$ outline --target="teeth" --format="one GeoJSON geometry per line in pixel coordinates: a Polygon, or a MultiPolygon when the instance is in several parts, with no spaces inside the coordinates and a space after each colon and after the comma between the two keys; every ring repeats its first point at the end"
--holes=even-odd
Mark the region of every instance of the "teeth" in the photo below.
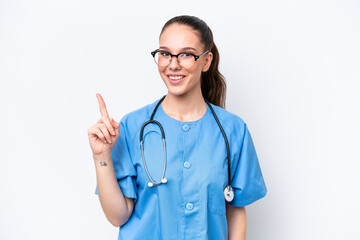
{"type": "Polygon", "coordinates": [[[184,77],[182,76],[169,76],[170,79],[174,80],[178,80],[184,77]]]}

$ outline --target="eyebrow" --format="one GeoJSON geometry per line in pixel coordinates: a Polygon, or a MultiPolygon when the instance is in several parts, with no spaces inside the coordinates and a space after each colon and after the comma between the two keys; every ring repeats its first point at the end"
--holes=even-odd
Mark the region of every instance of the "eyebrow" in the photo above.
{"type": "MultiPolygon", "coordinates": [[[[196,49],[191,47],[184,47],[186,48],[182,48],[181,51],[190,50],[196,51],[196,49]]],[[[161,46],[160,45],[159,49],[169,50],[167,47],[161,46]]]]}

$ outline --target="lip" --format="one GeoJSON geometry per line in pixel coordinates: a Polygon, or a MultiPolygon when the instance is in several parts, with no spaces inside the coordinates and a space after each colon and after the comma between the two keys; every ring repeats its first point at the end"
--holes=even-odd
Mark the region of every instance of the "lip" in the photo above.
{"type": "Polygon", "coordinates": [[[186,76],[181,74],[169,74],[167,75],[166,75],[169,82],[174,85],[177,85],[181,83],[185,80],[186,76]],[[174,80],[176,79],[173,79],[169,78],[173,76],[183,76],[182,78],[178,79],[174,80]]]}

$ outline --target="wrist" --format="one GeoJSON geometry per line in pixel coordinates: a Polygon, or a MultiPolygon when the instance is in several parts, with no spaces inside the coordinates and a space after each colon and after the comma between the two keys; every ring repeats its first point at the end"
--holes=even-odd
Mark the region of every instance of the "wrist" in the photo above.
{"type": "Polygon", "coordinates": [[[109,152],[105,152],[98,154],[93,154],[94,161],[101,161],[112,160],[112,153],[110,150],[109,152]]]}

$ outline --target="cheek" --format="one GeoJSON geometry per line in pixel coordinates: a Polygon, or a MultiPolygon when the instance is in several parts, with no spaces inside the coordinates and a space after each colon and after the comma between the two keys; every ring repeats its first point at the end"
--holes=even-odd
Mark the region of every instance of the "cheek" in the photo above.
{"type": "Polygon", "coordinates": [[[158,66],[158,70],[160,74],[164,74],[164,73],[166,69],[166,67],[162,67],[158,66]]]}
{"type": "Polygon", "coordinates": [[[202,65],[200,66],[196,66],[195,68],[195,66],[190,69],[189,68],[189,72],[192,76],[193,75],[194,78],[199,78],[201,77],[202,69],[202,65]]]}
{"type": "Polygon", "coordinates": [[[201,73],[205,65],[206,65],[204,61],[202,60],[204,59],[198,59],[194,65],[191,69],[192,72],[195,73],[199,73],[199,72],[201,73]]]}
{"type": "Polygon", "coordinates": [[[166,69],[166,67],[158,67],[159,74],[164,83],[167,84],[167,77],[165,73],[166,69]]]}

